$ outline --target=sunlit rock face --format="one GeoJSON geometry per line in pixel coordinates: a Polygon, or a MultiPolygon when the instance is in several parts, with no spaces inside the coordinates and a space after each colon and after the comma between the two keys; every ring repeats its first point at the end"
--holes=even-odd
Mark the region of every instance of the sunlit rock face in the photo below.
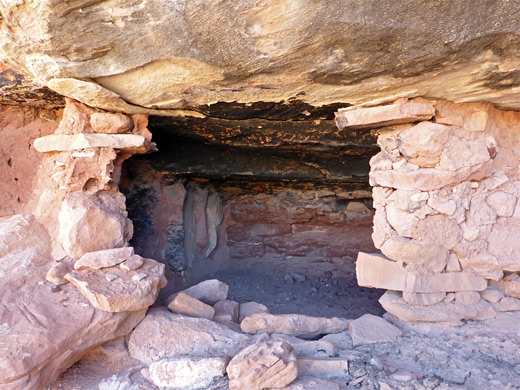
{"type": "Polygon", "coordinates": [[[462,102],[487,100],[503,108],[520,108],[518,101],[520,40],[519,3],[504,0],[443,2],[410,0],[405,2],[280,0],[251,0],[238,2],[146,0],[57,2],[48,0],[4,1],[1,6],[0,50],[3,58],[17,71],[35,78],[36,83],[96,107],[133,113],[149,110],[164,114],[171,110],[191,108],[220,101],[280,101],[296,97],[315,106],[333,102],[364,103],[375,100],[382,102],[401,96],[421,96],[462,102]]]}

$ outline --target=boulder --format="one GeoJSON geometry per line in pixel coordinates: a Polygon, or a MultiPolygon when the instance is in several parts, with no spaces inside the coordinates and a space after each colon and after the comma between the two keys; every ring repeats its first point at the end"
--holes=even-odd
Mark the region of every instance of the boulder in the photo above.
{"type": "Polygon", "coordinates": [[[251,302],[241,303],[239,307],[239,324],[246,317],[247,317],[254,314],[263,313],[268,313],[269,311],[267,307],[265,305],[255,302],[251,302]]]}
{"type": "Polygon", "coordinates": [[[0,240],[4,245],[0,245],[0,277],[2,281],[0,304],[0,321],[2,330],[0,334],[0,390],[39,390],[45,388],[48,383],[57,379],[60,374],[78,360],[93,347],[122,336],[128,335],[144,316],[145,310],[120,313],[108,313],[97,310],[70,284],[61,285],[59,293],[54,292],[50,285],[43,282],[52,263],[49,237],[44,227],[38,223],[32,215],[19,215],[0,221],[0,240]]]}
{"type": "Polygon", "coordinates": [[[260,343],[254,344],[240,351],[229,363],[227,369],[230,390],[259,390],[277,388],[283,388],[295,380],[298,374],[297,361],[296,355],[293,348],[289,344],[282,342],[271,342],[269,343],[260,343]]]}
{"type": "Polygon", "coordinates": [[[87,268],[94,270],[99,270],[97,269],[112,267],[125,261],[131,257],[134,253],[133,247],[125,247],[123,248],[108,249],[84,254],[80,259],[75,262],[74,267],[75,270],[81,270],[87,268]]]}
{"type": "MultiPolygon", "coordinates": [[[[195,285],[189,288],[182,291],[183,293],[199,300],[209,305],[213,305],[219,301],[226,300],[229,289],[228,285],[220,281],[215,279],[206,280],[195,285]]],[[[175,298],[175,293],[166,299],[169,302],[175,298]]]]}
{"type": "Polygon", "coordinates": [[[192,390],[198,390],[207,389],[219,379],[226,375],[226,367],[230,358],[218,357],[175,357],[160,360],[150,364],[149,368],[150,380],[161,389],[192,390]]]}
{"type": "Polygon", "coordinates": [[[58,239],[68,256],[74,259],[80,259],[85,253],[127,246],[133,232],[133,224],[126,216],[125,198],[121,193],[102,192],[92,195],[82,192],[68,193],[64,200],[58,217],[60,228],[58,239]]]}
{"type": "Polygon", "coordinates": [[[213,320],[215,313],[215,309],[212,307],[182,292],[176,294],[174,299],[169,303],[168,308],[175,313],[187,315],[192,317],[203,318],[213,320]]]}
{"type": "Polygon", "coordinates": [[[240,324],[243,332],[252,334],[261,333],[278,333],[296,336],[302,338],[312,338],[322,334],[337,333],[348,329],[350,321],[346,319],[334,317],[332,318],[324,318],[295,314],[276,315],[267,313],[258,313],[245,318],[240,324]]]}
{"type": "Polygon", "coordinates": [[[398,328],[380,317],[369,314],[366,314],[355,320],[351,321],[349,328],[349,332],[352,338],[353,344],[355,346],[365,344],[370,344],[382,342],[389,342],[394,341],[404,333],[398,328]]]}
{"type": "Polygon", "coordinates": [[[160,289],[165,286],[167,282],[164,276],[165,265],[150,259],[144,259],[144,263],[138,270],[126,271],[117,266],[95,270],[87,268],[80,270],[74,270],[65,276],[90,302],[97,309],[113,313],[142,310],[153,304],[156,300],[160,289]]]}
{"type": "Polygon", "coordinates": [[[179,356],[202,357],[223,356],[232,357],[247,345],[251,339],[247,336],[233,331],[225,326],[203,318],[195,318],[173,313],[161,308],[156,308],[149,311],[144,319],[131,334],[128,345],[130,354],[132,357],[145,363],[150,363],[165,358],[179,356]]]}

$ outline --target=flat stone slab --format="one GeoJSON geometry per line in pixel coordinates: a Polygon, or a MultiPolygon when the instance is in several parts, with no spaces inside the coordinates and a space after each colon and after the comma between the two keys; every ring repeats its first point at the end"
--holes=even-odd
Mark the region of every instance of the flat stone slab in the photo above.
{"type": "Polygon", "coordinates": [[[337,127],[341,130],[348,128],[358,128],[371,126],[375,127],[409,123],[431,119],[435,114],[435,109],[430,103],[423,103],[405,102],[407,103],[396,104],[374,107],[354,109],[340,109],[335,115],[335,120],[337,127]]]}
{"type": "Polygon", "coordinates": [[[131,271],[126,271],[117,266],[97,270],[85,269],[72,271],[64,277],[71,282],[91,303],[97,309],[108,312],[121,312],[141,310],[146,308],[153,304],[157,298],[160,288],[164,287],[167,282],[164,276],[164,264],[159,263],[154,260],[148,259],[144,259],[144,263],[139,269],[131,271]]]}
{"type": "Polygon", "coordinates": [[[366,314],[350,323],[349,332],[352,338],[353,344],[355,346],[365,344],[370,344],[382,342],[390,342],[394,341],[404,333],[398,328],[380,317],[369,314],[366,314]]]}
{"type": "Polygon", "coordinates": [[[134,253],[133,247],[122,247],[124,248],[119,248],[96,251],[97,252],[90,252],[83,255],[80,259],[75,262],[74,267],[75,270],[79,270],[87,268],[95,270],[115,266],[129,259],[134,253]]]}
{"type": "Polygon", "coordinates": [[[178,293],[168,306],[169,309],[175,313],[187,315],[192,317],[203,318],[213,320],[215,313],[215,309],[199,300],[181,292],[182,293],[178,293]]]}
{"type": "Polygon", "coordinates": [[[396,291],[403,291],[413,293],[430,293],[447,292],[470,291],[484,291],[487,287],[487,283],[485,279],[464,271],[460,272],[440,273],[429,275],[422,275],[402,265],[404,263],[392,261],[379,254],[370,254],[359,252],[356,264],[356,273],[359,286],[386,289],[396,291]]]}
{"type": "Polygon", "coordinates": [[[43,153],[72,151],[91,148],[111,148],[136,153],[145,153],[149,151],[146,138],[143,136],[135,134],[89,134],[81,133],[73,135],[55,134],[37,138],[34,142],[34,148],[39,152],[43,153]]]}
{"type": "Polygon", "coordinates": [[[331,318],[312,317],[304,315],[294,314],[277,315],[266,313],[258,313],[245,318],[241,323],[241,328],[243,332],[252,334],[261,333],[278,333],[296,336],[303,338],[312,338],[321,334],[338,333],[348,329],[350,320],[335,317],[331,318]]]}

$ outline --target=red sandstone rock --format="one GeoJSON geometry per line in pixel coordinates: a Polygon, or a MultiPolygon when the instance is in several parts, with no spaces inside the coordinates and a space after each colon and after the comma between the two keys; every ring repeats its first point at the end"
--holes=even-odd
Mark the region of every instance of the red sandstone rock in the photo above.
{"type": "Polygon", "coordinates": [[[172,313],[165,309],[150,309],[144,320],[135,328],[130,337],[128,345],[130,354],[132,357],[145,363],[150,363],[167,357],[182,356],[201,357],[224,356],[232,357],[247,345],[250,339],[248,336],[232,331],[228,327],[206,319],[190,317],[172,313]]]}
{"type": "Polygon", "coordinates": [[[215,313],[215,309],[199,300],[188,295],[182,292],[176,294],[172,301],[168,304],[168,308],[175,313],[191,316],[191,317],[204,318],[211,320],[213,320],[215,313]]]}
{"type": "Polygon", "coordinates": [[[259,333],[278,333],[296,336],[302,338],[311,338],[323,334],[334,333],[338,333],[348,329],[350,320],[335,317],[331,318],[322,318],[296,314],[276,315],[265,313],[260,313],[249,316],[243,319],[241,323],[241,328],[243,332],[254,334],[259,333]]]}
{"type": "Polygon", "coordinates": [[[273,342],[269,343],[260,343],[252,345],[239,352],[229,363],[227,369],[230,390],[240,390],[244,389],[253,390],[257,390],[277,388],[282,388],[288,385],[295,380],[298,374],[296,355],[293,348],[289,344],[282,342],[273,342]]]}
{"type": "Polygon", "coordinates": [[[75,270],[80,270],[86,268],[95,270],[103,268],[112,267],[121,263],[133,256],[134,252],[133,247],[126,247],[122,248],[108,249],[84,254],[80,259],[75,262],[74,267],[75,270]]]}
{"type": "Polygon", "coordinates": [[[132,271],[126,271],[117,266],[94,270],[87,268],[80,270],[74,270],[65,276],[91,303],[95,307],[100,310],[114,313],[143,310],[153,304],[157,298],[160,289],[165,286],[167,282],[164,276],[164,265],[150,259],[144,259],[144,263],[139,269],[132,271]]]}
{"type": "Polygon", "coordinates": [[[144,318],[145,310],[112,314],[100,311],[92,307],[84,297],[70,284],[63,285],[59,293],[52,292],[48,283],[43,283],[46,273],[52,262],[50,255],[50,239],[44,227],[36,222],[33,216],[29,215],[24,216],[18,215],[0,222],[0,242],[5,244],[0,246],[0,274],[2,290],[0,296],[0,322],[2,330],[0,334],[0,388],[12,390],[41,390],[92,348],[107,341],[126,335],[144,318]]]}
{"type": "Polygon", "coordinates": [[[59,215],[60,231],[58,238],[67,254],[71,257],[77,259],[82,257],[85,253],[126,246],[133,233],[132,223],[126,216],[124,196],[116,193],[102,192],[93,196],[86,193],[71,193],[65,198],[59,215]]]}
{"type": "Polygon", "coordinates": [[[428,103],[422,103],[406,102],[402,104],[393,104],[384,106],[356,109],[340,109],[336,114],[336,124],[340,130],[347,128],[357,128],[369,126],[374,127],[381,127],[391,125],[407,123],[430,119],[435,113],[434,107],[428,103]]]}

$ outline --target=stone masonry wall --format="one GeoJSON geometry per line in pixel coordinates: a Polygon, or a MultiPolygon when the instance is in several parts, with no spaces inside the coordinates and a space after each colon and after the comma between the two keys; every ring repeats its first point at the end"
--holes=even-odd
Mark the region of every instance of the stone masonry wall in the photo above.
{"type": "Polygon", "coordinates": [[[388,131],[382,130],[378,140],[382,151],[372,158],[370,175],[375,209],[373,241],[383,255],[360,254],[357,264],[357,277],[360,285],[390,290],[379,301],[388,312],[408,321],[433,321],[457,323],[463,319],[481,319],[494,317],[497,311],[520,310],[520,239],[520,170],[520,113],[500,111],[487,104],[454,104],[446,102],[430,102],[435,109],[429,120],[413,124],[403,124],[388,131]]]}

